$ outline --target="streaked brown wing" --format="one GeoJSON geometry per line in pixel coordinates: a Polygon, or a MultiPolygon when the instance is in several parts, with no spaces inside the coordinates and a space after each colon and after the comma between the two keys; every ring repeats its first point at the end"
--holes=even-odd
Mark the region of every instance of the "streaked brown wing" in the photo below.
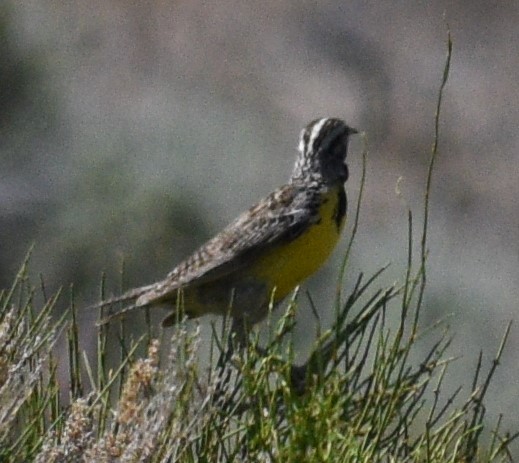
{"type": "Polygon", "coordinates": [[[285,185],[241,215],[221,232],[196,251],[191,256],[181,263],[162,281],[154,285],[153,289],[142,294],[137,300],[137,306],[146,305],[168,299],[182,286],[197,286],[223,277],[233,272],[241,270],[264,252],[266,248],[296,238],[318,219],[319,196],[310,192],[290,185],[285,185]]]}

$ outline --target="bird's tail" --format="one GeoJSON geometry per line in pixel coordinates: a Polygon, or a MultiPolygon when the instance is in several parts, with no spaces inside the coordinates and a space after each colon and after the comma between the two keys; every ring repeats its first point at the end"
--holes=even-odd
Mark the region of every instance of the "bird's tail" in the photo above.
{"type": "Polygon", "coordinates": [[[97,322],[98,326],[106,324],[112,320],[120,318],[132,310],[145,306],[136,304],[135,301],[138,297],[142,295],[154,287],[154,285],[147,285],[129,290],[121,295],[109,298],[88,307],[87,309],[100,309],[120,303],[132,303],[113,313],[109,313],[97,322]]]}

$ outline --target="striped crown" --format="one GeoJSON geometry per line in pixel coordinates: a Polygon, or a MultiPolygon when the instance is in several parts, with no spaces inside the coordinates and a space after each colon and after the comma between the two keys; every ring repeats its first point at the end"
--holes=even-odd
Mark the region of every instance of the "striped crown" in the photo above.
{"type": "Polygon", "coordinates": [[[334,118],[321,118],[311,122],[301,131],[299,145],[299,154],[290,181],[291,183],[306,182],[332,185],[345,182],[348,177],[348,168],[345,162],[347,151],[349,135],[357,133],[357,131],[345,124],[342,120],[334,118]]]}

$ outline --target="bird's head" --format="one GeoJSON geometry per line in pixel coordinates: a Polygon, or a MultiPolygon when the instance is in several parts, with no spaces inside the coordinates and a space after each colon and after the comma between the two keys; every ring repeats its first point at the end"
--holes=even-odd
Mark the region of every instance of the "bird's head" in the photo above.
{"type": "Polygon", "coordinates": [[[336,118],[321,118],[311,122],[301,131],[299,145],[299,155],[290,182],[304,181],[319,182],[331,185],[345,182],[348,177],[348,168],[346,162],[348,139],[351,134],[356,134],[357,130],[350,127],[341,120],[336,118]]]}

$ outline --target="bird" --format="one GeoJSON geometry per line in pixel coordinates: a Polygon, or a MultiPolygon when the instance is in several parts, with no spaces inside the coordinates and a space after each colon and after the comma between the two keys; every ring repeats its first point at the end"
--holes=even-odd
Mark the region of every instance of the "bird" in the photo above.
{"type": "Polygon", "coordinates": [[[121,295],[102,301],[94,306],[98,308],[120,303],[127,304],[121,310],[102,319],[99,323],[103,324],[130,311],[140,308],[166,306],[170,311],[161,324],[166,328],[179,320],[178,308],[189,318],[196,318],[207,314],[230,315],[232,319],[231,331],[243,339],[251,327],[264,319],[269,312],[271,304],[276,307],[303,281],[318,270],[331,254],[341,235],[347,215],[347,198],[344,186],[350,174],[346,160],[349,137],[359,132],[338,118],[326,117],[313,120],[300,133],[297,158],[288,182],[274,191],[242,214],[178,265],[162,280],[129,290],[121,295]]]}

